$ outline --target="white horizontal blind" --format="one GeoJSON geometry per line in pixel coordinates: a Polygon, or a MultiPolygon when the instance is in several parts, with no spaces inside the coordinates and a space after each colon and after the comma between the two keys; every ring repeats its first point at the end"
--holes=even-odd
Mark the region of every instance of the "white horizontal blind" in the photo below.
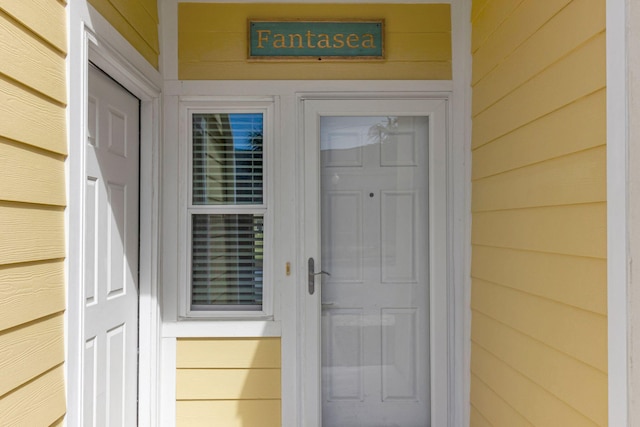
{"type": "Polygon", "coordinates": [[[263,204],[263,157],[262,140],[263,134],[261,114],[193,114],[193,205],[206,205],[263,204]]]}
{"type": "Polygon", "coordinates": [[[191,220],[191,310],[261,310],[263,301],[264,221],[263,156],[263,115],[259,113],[238,113],[230,114],[208,113],[193,113],[192,118],[192,163],[190,216],[191,220]]]}
{"type": "Polygon", "coordinates": [[[225,214],[221,215],[195,214],[192,218],[193,249],[192,254],[192,309],[209,309],[211,305],[244,310],[259,309],[262,303],[263,275],[263,217],[258,215],[244,214],[225,214]]]}

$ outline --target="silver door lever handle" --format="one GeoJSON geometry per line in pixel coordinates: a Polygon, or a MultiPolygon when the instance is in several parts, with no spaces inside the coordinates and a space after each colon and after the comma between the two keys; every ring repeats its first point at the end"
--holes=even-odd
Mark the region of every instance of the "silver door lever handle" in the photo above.
{"type": "Polygon", "coordinates": [[[330,277],[330,273],[325,271],[315,272],[315,262],[312,256],[308,260],[308,291],[310,295],[313,295],[315,291],[315,276],[324,274],[330,277]]]}
{"type": "Polygon", "coordinates": [[[313,274],[315,276],[324,274],[325,275],[330,276],[330,273],[329,273],[325,271],[321,271],[313,274]]]}

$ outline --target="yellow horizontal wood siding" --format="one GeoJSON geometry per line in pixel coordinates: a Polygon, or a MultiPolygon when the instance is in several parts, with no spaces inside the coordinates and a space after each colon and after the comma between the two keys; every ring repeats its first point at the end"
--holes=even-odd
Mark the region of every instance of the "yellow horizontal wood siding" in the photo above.
{"type": "Polygon", "coordinates": [[[268,427],[280,427],[281,420],[281,340],[277,338],[229,338],[227,339],[177,339],[176,360],[176,406],[178,426],[198,426],[223,425],[227,427],[241,427],[257,425],[268,427]]]}
{"type": "Polygon", "coordinates": [[[451,27],[450,6],[446,4],[309,4],[295,3],[281,4],[179,3],[178,8],[178,70],[180,80],[222,80],[267,79],[271,80],[304,79],[432,79],[436,80],[451,79],[451,27]],[[375,62],[364,62],[352,60],[344,62],[247,62],[247,19],[286,19],[295,20],[302,19],[385,19],[386,44],[385,48],[386,60],[375,62]]]}
{"type": "Polygon", "coordinates": [[[101,15],[105,17],[116,30],[153,66],[158,68],[159,46],[158,24],[159,22],[158,16],[157,1],[153,0],[87,0],[101,15]]]}
{"type": "Polygon", "coordinates": [[[65,158],[67,151],[66,108],[66,2],[56,0],[38,0],[28,1],[0,0],[0,125],[0,237],[0,425],[61,425],[65,416],[64,352],[64,315],[65,305],[64,268],[65,246],[64,211],[66,203],[65,184],[65,158]]]}
{"type": "Polygon", "coordinates": [[[472,13],[473,95],[472,174],[472,297],[471,427],[549,426],[607,426],[606,161],[605,0],[473,0],[472,13]]]}
{"type": "Polygon", "coordinates": [[[0,418],[3,426],[45,426],[57,424],[65,410],[65,399],[64,368],[62,364],[35,378],[10,394],[3,396],[0,400],[0,418]]]}

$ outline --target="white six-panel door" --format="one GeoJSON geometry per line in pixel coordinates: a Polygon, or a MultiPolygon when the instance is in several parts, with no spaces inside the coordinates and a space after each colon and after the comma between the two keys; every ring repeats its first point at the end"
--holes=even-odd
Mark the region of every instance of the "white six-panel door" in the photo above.
{"type": "Polygon", "coordinates": [[[304,100],[305,170],[305,257],[312,257],[328,274],[316,275],[313,295],[306,289],[304,301],[303,408],[305,425],[331,427],[421,427],[447,425],[448,381],[446,301],[446,179],[445,170],[447,102],[443,100],[304,100]]]}
{"type": "Polygon", "coordinates": [[[85,167],[84,249],[83,318],[84,343],[82,360],[83,412],[83,426],[135,426],[137,421],[138,302],[139,120],[139,100],[95,67],[89,66],[89,89],[85,167]]]}
{"type": "Polygon", "coordinates": [[[322,269],[331,275],[322,277],[322,344],[323,426],[423,427],[429,424],[429,299],[428,214],[428,116],[384,117],[339,116],[321,118],[321,235],[322,269]]]}

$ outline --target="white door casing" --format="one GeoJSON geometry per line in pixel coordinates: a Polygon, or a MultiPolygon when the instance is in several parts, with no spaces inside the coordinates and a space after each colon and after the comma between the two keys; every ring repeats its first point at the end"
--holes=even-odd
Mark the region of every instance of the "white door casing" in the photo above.
{"type": "MultiPolygon", "coordinates": [[[[448,424],[450,367],[448,352],[448,306],[447,294],[448,279],[447,266],[448,252],[447,219],[446,156],[448,99],[437,98],[433,99],[373,99],[355,100],[303,99],[304,171],[304,257],[314,257],[318,266],[322,261],[321,247],[322,221],[320,210],[321,189],[320,142],[320,116],[427,116],[429,121],[428,154],[428,198],[428,211],[425,231],[429,238],[426,243],[428,256],[428,281],[429,285],[426,311],[430,317],[423,325],[428,325],[429,331],[422,335],[423,340],[416,343],[418,353],[427,352],[428,368],[416,382],[429,381],[426,395],[430,395],[430,426],[444,426],[448,424]]],[[[302,417],[304,426],[322,426],[321,381],[321,311],[322,285],[318,283],[325,279],[316,277],[316,293],[304,292],[302,314],[303,329],[302,356],[303,392],[302,417]]],[[[339,307],[325,306],[330,311],[339,307]]],[[[405,310],[403,316],[410,313],[405,310]]]]}
{"type": "Polygon", "coordinates": [[[87,139],[85,149],[85,180],[83,188],[85,198],[84,219],[84,242],[83,315],[84,345],[82,349],[82,421],[85,426],[113,425],[118,426],[137,424],[138,307],[139,181],[139,100],[98,69],[90,65],[88,81],[87,139]]]}

